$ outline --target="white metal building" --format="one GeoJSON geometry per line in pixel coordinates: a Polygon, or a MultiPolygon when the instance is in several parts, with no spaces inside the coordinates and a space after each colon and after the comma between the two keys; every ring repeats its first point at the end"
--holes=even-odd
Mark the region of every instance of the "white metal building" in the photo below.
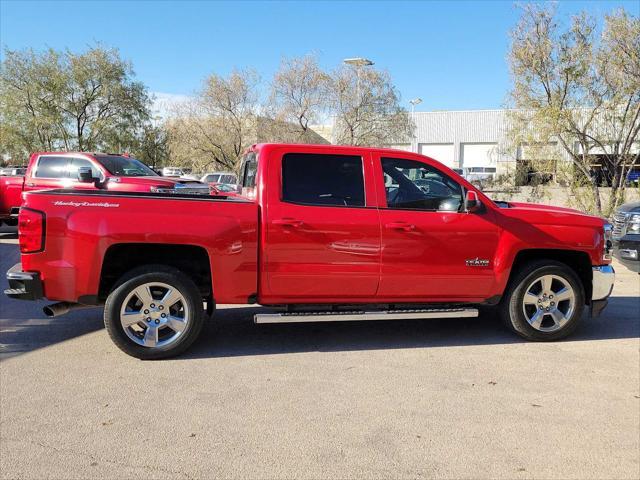
{"type": "Polygon", "coordinates": [[[467,174],[480,173],[490,174],[505,173],[515,165],[517,152],[510,152],[506,142],[507,123],[506,110],[477,110],[473,111],[451,111],[417,112],[412,114],[416,128],[413,142],[394,146],[396,148],[417,152],[432,157],[450,167],[463,169],[467,174]]]}

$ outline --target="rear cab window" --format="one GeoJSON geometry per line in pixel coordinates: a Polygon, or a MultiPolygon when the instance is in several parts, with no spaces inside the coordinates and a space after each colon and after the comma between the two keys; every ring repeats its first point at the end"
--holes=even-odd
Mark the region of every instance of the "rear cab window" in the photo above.
{"type": "Polygon", "coordinates": [[[240,184],[242,187],[242,195],[252,199],[256,199],[256,180],[258,165],[258,155],[254,150],[244,155],[242,162],[240,184]]]}

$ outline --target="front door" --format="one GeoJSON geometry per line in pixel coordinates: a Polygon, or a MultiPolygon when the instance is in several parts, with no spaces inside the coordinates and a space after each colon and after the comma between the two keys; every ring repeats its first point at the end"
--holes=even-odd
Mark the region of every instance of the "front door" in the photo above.
{"type": "Polygon", "coordinates": [[[94,178],[104,179],[104,175],[98,167],[91,161],[85,158],[75,157],[67,154],[63,155],[50,154],[40,156],[32,170],[28,179],[25,183],[24,190],[28,191],[50,189],[68,188],[81,189],[96,189],[95,183],[82,183],[77,180],[77,172],[80,167],[87,167],[91,168],[94,178]]]}
{"type": "Polygon", "coordinates": [[[261,298],[270,303],[324,302],[370,300],[374,298],[378,287],[380,262],[380,231],[378,210],[375,205],[375,188],[373,184],[370,155],[357,150],[352,154],[344,150],[332,155],[324,149],[315,154],[313,148],[305,148],[299,153],[274,153],[270,159],[268,199],[264,225],[266,233],[263,255],[264,271],[261,298]]]}
{"type": "Polygon", "coordinates": [[[463,204],[464,188],[436,165],[419,159],[380,155],[374,161],[381,201],[380,217],[382,237],[381,278],[378,294],[379,299],[413,302],[428,301],[441,301],[486,298],[490,293],[494,280],[493,261],[499,238],[500,229],[492,222],[493,218],[491,211],[487,209],[480,213],[465,213],[463,204]]]}

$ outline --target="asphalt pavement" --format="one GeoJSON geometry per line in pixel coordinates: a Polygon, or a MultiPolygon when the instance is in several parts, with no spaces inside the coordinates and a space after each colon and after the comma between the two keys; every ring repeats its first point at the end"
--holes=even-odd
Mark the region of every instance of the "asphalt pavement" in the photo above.
{"type": "MultiPolygon", "coordinates": [[[[640,479],[640,277],[617,265],[618,278],[610,304],[599,319],[586,318],[571,339],[553,343],[528,343],[509,333],[490,314],[474,319],[311,324],[254,325],[251,319],[257,308],[222,306],[198,343],[183,357],[165,361],[143,362],[124,355],[111,343],[103,327],[101,309],[82,310],[54,319],[46,319],[40,309],[47,302],[20,302],[0,296],[0,478],[430,478],[555,478],[640,479]]],[[[7,288],[3,272],[19,260],[14,230],[0,227],[0,288],[7,288]]]]}

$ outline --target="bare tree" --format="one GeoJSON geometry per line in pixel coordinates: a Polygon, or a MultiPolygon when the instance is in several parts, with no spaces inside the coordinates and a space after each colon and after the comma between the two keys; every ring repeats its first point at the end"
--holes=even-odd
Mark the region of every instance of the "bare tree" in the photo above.
{"type": "Polygon", "coordinates": [[[557,23],[555,8],[545,5],[525,4],[519,21],[512,33],[512,44],[509,58],[513,81],[513,88],[510,95],[516,111],[513,116],[515,132],[523,142],[541,145],[557,142],[571,160],[574,168],[572,186],[583,184],[590,188],[594,213],[609,215],[623,201],[626,174],[639,161],[638,137],[640,126],[640,21],[621,10],[606,16],[601,39],[595,38],[596,22],[585,14],[573,17],[570,25],[564,32],[557,23]],[[611,187],[611,194],[606,206],[602,206],[599,185],[603,182],[611,187]],[[593,165],[595,155],[603,167],[596,170],[593,165]]]}
{"type": "Polygon", "coordinates": [[[311,55],[307,55],[303,57],[282,60],[280,67],[274,76],[271,87],[270,104],[273,117],[276,122],[287,126],[293,133],[298,133],[300,137],[305,138],[309,129],[309,125],[323,120],[327,107],[326,95],[329,77],[318,65],[316,57],[311,55]]]}
{"type": "Polygon", "coordinates": [[[328,92],[331,110],[335,116],[334,131],[335,142],[339,144],[381,146],[404,142],[411,137],[414,127],[406,110],[400,106],[400,96],[387,73],[371,68],[344,66],[333,73],[328,92]]]}
{"type": "Polygon", "coordinates": [[[258,75],[250,70],[235,70],[226,78],[213,74],[206,79],[202,90],[195,99],[180,106],[168,123],[170,152],[174,163],[187,164],[200,170],[214,166],[232,170],[236,168],[239,157],[252,141],[258,102],[257,85],[259,81],[258,75]]]}

